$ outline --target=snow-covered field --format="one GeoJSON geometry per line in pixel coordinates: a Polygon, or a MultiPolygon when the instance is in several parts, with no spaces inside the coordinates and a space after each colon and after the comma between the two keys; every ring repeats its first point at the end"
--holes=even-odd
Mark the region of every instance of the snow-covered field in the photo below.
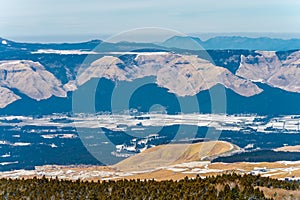
{"type": "Polygon", "coordinates": [[[136,117],[128,114],[100,114],[94,115],[80,114],[70,117],[63,115],[44,116],[40,118],[17,116],[10,116],[0,117],[0,125],[7,125],[6,120],[10,120],[9,125],[15,125],[22,126],[26,125],[43,126],[68,127],[72,126],[79,128],[106,128],[114,131],[138,130],[143,130],[143,128],[153,126],[160,127],[176,125],[192,125],[202,127],[213,127],[219,130],[227,130],[238,131],[247,129],[255,131],[268,133],[277,132],[281,132],[300,133],[300,120],[299,116],[289,115],[290,116],[274,117],[275,118],[265,120],[265,116],[248,115],[202,114],[194,113],[196,114],[181,114],[177,115],[157,114],[142,114],[136,117]],[[19,122],[14,122],[11,120],[19,120],[19,122]],[[63,122],[67,120],[70,122],[63,122]],[[62,119],[62,122],[58,121],[62,119]]]}

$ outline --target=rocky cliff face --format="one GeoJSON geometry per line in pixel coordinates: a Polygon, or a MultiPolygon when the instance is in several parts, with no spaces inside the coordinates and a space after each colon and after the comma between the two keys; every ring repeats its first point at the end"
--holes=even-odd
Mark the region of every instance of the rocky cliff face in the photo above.
{"type": "MultiPolygon", "coordinates": [[[[250,81],[237,77],[228,70],[214,65],[208,61],[192,55],[182,55],[164,52],[160,54],[137,54],[133,62],[129,65],[117,57],[107,56],[95,61],[86,69],[81,72],[77,78],[75,84],[79,86],[85,83],[92,78],[107,78],[112,80],[125,81],[130,81],[148,76],[155,76],[157,84],[162,87],[167,88],[169,92],[177,94],[179,96],[193,96],[201,91],[209,89],[217,84],[221,84],[230,89],[243,96],[252,96],[263,91],[250,81]]],[[[71,83],[67,84],[67,88],[77,88],[71,83]]]]}
{"type": "Polygon", "coordinates": [[[287,91],[300,93],[300,51],[295,52],[289,55],[286,60],[280,61],[275,52],[256,51],[260,55],[254,56],[241,56],[241,62],[239,68],[235,74],[246,79],[258,82],[262,82],[266,83],[270,86],[280,88],[287,91]]]}
{"type": "MultiPolygon", "coordinates": [[[[0,61],[0,86],[7,88],[15,89],[33,99],[37,100],[48,99],[53,95],[59,97],[66,97],[66,93],[62,87],[61,82],[52,74],[45,69],[40,63],[26,60],[18,60],[14,61],[0,61]]],[[[11,100],[16,100],[17,96],[10,92],[3,90],[4,93],[9,96],[11,100]]]]}

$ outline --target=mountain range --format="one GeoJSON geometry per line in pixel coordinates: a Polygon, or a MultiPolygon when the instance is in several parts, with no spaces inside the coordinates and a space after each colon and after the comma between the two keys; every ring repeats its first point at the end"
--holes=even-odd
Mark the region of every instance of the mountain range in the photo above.
{"type": "Polygon", "coordinates": [[[176,48],[191,49],[198,50],[201,48],[208,50],[209,49],[239,49],[254,50],[277,51],[284,51],[296,49],[299,49],[300,45],[300,39],[289,39],[269,38],[267,37],[253,38],[237,36],[222,36],[211,38],[205,41],[201,40],[200,38],[187,36],[175,36],[170,38],[161,44],[166,47],[176,48]]]}
{"type": "MultiPolygon", "coordinates": [[[[180,111],[175,100],[179,98],[186,99],[196,96],[201,103],[200,110],[208,112],[211,108],[209,91],[219,87],[224,87],[227,95],[227,110],[234,113],[247,112],[281,114],[281,108],[269,108],[269,106],[278,106],[283,98],[290,102],[285,112],[290,113],[299,113],[297,103],[300,96],[300,50],[300,40],[296,39],[290,40],[263,38],[223,37],[213,38],[204,42],[197,38],[180,37],[176,36],[171,38],[160,44],[123,42],[115,43],[109,43],[98,40],[88,42],[67,44],[47,44],[19,43],[4,39],[0,39],[0,91],[1,95],[0,104],[0,113],[5,114],[14,113],[25,114],[40,114],[56,112],[70,112],[72,105],[72,93],[79,91],[83,91],[90,82],[99,81],[98,86],[101,86],[101,91],[96,90],[96,103],[97,111],[110,111],[110,97],[116,84],[135,84],[139,81],[150,77],[154,78],[152,84],[143,86],[133,94],[137,99],[131,101],[133,107],[146,111],[152,103],[163,102],[171,113],[180,111]],[[200,50],[196,48],[199,44],[209,50],[200,50]],[[240,101],[239,105],[232,105],[232,102],[240,101]],[[260,105],[264,108],[254,106],[252,104],[260,105]],[[272,99],[279,94],[280,98],[272,99]],[[242,108],[245,104],[249,109],[242,108]],[[149,95],[153,97],[145,99],[149,95]],[[294,99],[288,99],[291,95],[294,99]],[[172,110],[172,106],[177,108],[172,110]]],[[[282,109],[287,107],[281,104],[282,109]]]]}

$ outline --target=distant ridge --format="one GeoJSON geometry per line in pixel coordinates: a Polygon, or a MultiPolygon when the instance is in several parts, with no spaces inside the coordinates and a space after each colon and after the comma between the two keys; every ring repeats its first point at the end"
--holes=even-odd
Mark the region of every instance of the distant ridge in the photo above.
{"type": "Polygon", "coordinates": [[[174,48],[194,50],[200,50],[200,47],[203,47],[205,49],[234,49],[255,50],[278,51],[289,50],[300,49],[300,39],[282,39],[263,37],[253,38],[238,36],[220,36],[209,39],[203,42],[200,38],[187,36],[173,36],[165,41],[160,45],[170,48],[174,48]]]}
{"type": "Polygon", "coordinates": [[[130,42],[124,41],[116,43],[112,43],[99,40],[91,40],[86,42],[70,43],[28,43],[16,42],[11,40],[5,39],[0,37],[0,49],[2,45],[20,49],[21,48],[25,48],[29,50],[44,49],[62,49],[66,50],[73,49],[79,49],[92,50],[99,45],[101,49],[97,49],[96,51],[125,50],[123,51],[135,49],[148,48],[165,49],[166,48],[170,50],[175,48],[179,49],[192,50],[224,50],[228,49],[235,50],[256,50],[275,51],[300,50],[300,39],[286,39],[263,37],[252,38],[248,37],[240,36],[219,36],[206,40],[202,40],[198,37],[186,36],[174,36],[161,43],[140,43],[130,42]],[[3,40],[5,44],[1,44],[3,40]]]}

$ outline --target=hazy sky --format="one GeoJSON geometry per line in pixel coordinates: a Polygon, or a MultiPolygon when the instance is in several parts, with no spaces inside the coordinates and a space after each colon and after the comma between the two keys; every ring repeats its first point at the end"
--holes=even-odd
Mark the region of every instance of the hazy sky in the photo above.
{"type": "Polygon", "coordinates": [[[188,0],[182,1],[172,0],[112,0],[108,1],[96,0],[7,0],[0,3],[0,37],[12,38],[33,36],[36,37],[76,35],[96,35],[115,34],[129,29],[147,27],[160,27],[172,29],[185,33],[206,32],[277,32],[300,33],[300,0],[251,0],[247,1],[239,0],[188,0]]]}

